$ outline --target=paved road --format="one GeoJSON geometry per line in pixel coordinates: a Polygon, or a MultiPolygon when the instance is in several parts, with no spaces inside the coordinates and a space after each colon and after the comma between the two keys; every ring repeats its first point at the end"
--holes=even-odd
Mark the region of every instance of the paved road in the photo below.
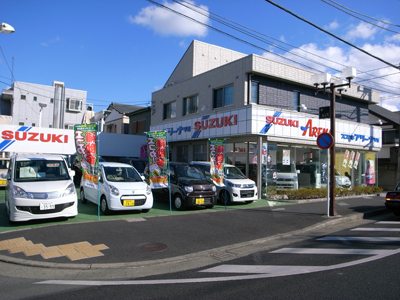
{"type": "Polygon", "coordinates": [[[384,204],[385,198],[380,196],[367,196],[356,198],[336,199],[337,217],[326,217],[327,201],[312,202],[286,205],[278,201],[275,205],[264,200],[267,205],[250,206],[239,209],[220,209],[202,210],[201,212],[153,216],[142,214],[122,219],[112,219],[81,222],[67,222],[50,223],[45,226],[26,228],[15,228],[0,234],[0,261],[36,266],[62,268],[91,269],[151,266],[197,259],[199,263],[207,264],[211,261],[228,259],[232,253],[245,255],[267,245],[280,238],[301,233],[312,228],[327,226],[333,229],[341,223],[371,217],[375,214],[387,212],[384,204]]]}

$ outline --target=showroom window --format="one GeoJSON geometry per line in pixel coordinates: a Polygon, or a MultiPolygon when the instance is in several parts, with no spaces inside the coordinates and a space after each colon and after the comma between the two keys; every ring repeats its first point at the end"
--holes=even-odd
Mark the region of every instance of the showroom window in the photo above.
{"type": "Polygon", "coordinates": [[[169,103],[165,104],[164,105],[164,119],[171,119],[176,117],[176,101],[172,102],[169,103]]]}
{"type": "Polygon", "coordinates": [[[259,83],[254,81],[252,81],[251,84],[251,103],[258,104],[259,102],[259,83]]]}
{"type": "Polygon", "coordinates": [[[209,159],[207,156],[207,145],[205,144],[201,145],[194,145],[193,150],[193,160],[196,161],[209,161],[209,159]]]}
{"type": "Polygon", "coordinates": [[[184,98],[183,101],[183,116],[190,114],[195,113],[198,111],[198,95],[194,95],[194,96],[184,98]]]}
{"type": "Polygon", "coordinates": [[[182,145],[184,146],[177,146],[177,162],[182,162],[187,163],[188,161],[188,146],[186,145],[182,145]]]}
{"type": "Polygon", "coordinates": [[[233,85],[229,85],[219,89],[214,90],[214,94],[213,101],[214,101],[213,106],[215,108],[222,107],[233,104],[233,85]]]}

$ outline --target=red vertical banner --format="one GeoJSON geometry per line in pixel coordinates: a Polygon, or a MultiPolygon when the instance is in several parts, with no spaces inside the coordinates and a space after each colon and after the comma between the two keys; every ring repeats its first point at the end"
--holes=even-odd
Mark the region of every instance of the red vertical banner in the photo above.
{"type": "Polygon", "coordinates": [[[82,172],[82,185],[91,186],[97,188],[98,180],[98,163],[97,140],[97,124],[75,124],[74,127],[74,138],[77,155],[82,172]]]}
{"type": "Polygon", "coordinates": [[[209,139],[210,166],[210,170],[211,180],[218,186],[224,186],[223,180],[224,176],[225,151],[226,143],[225,139],[209,139]]]}
{"type": "Polygon", "coordinates": [[[147,150],[149,161],[149,177],[150,187],[153,189],[164,188],[168,188],[168,159],[167,140],[166,131],[159,131],[155,132],[147,132],[147,150]]]}

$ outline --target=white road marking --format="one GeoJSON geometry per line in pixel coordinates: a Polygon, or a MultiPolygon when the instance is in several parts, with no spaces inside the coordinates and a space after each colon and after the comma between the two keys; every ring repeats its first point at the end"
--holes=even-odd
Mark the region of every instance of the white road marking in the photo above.
{"type": "Polygon", "coordinates": [[[251,273],[252,275],[229,276],[223,277],[173,279],[149,280],[110,281],[101,281],[65,280],[50,280],[38,282],[36,284],[72,285],[89,286],[104,286],[127,285],[150,285],[161,284],[194,283],[219,282],[257,279],[304,274],[315,272],[331,270],[347,267],[369,262],[386,257],[391,255],[400,253],[400,249],[397,249],[385,254],[372,256],[362,259],[335,265],[327,266],[262,266],[232,265],[223,265],[211,268],[202,271],[200,272],[213,273],[242,273],[251,273]]]}
{"type": "Polygon", "coordinates": [[[400,240],[400,238],[394,237],[354,237],[336,236],[326,236],[328,237],[323,237],[316,240],[329,241],[360,241],[365,242],[363,241],[374,242],[399,242],[400,240]]]}
{"type": "Polygon", "coordinates": [[[331,254],[336,255],[334,254],[345,255],[383,255],[388,254],[394,250],[362,249],[343,249],[323,248],[283,248],[269,253],[274,253],[297,254],[331,254]]]}
{"type": "Polygon", "coordinates": [[[400,228],[365,228],[359,227],[361,228],[355,228],[350,230],[355,231],[378,231],[395,232],[400,232],[400,228]]]}
{"type": "Polygon", "coordinates": [[[389,225],[391,224],[396,225],[400,225],[400,222],[398,221],[378,221],[380,222],[376,222],[376,224],[389,224],[389,225]]]}

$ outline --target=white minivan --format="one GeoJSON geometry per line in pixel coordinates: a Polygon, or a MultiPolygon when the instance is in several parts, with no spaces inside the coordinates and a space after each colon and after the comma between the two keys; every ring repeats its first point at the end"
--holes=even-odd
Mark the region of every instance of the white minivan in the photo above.
{"type": "MultiPolygon", "coordinates": [[[[258,199],[257,187],[254,181],[248,178],[242,173],[240,169],[233,165],[228,164],[224,164],[224,177],[223,182],[225,186],[217,186],[217,197],[222,204],[229,204],[232,202],[242,202],[251,203],[258,199]]],[[[210,162],[200,161],[192,161],[191,164],[196,166],[201,169],[206,177],[211,181],[210,176],[210,162]]]]}
{"type": "Polygon", "coordinates": [[[98,190],[97,185],[84,185],[81,179],[80,194],[80,199],[83,204],[89,201],[96,204],[100,203],[100,208],[103,214],[108,214],[112,211],[121,210],[140,210],[143,212],[149,212],[153,205],[153,197],[151,189],[144,179],[133,166],[124,163],[108,162],[99,162],[100,169],[99,188],[98,190]]]}
{"type": "Polygon", "coordinates": [[[15,155],[11,157],[7,174],[2,172],[1,177],[7,179],[5,194],[5,202],[9,220],[12,222],[61,217],[74,217],[78,214],[77,205],[77,195],[73,181],[74,171],[68,168],[68,165],[64,157],[60,155],[52,155],[35,154],[31,155],[15,155]]]}

